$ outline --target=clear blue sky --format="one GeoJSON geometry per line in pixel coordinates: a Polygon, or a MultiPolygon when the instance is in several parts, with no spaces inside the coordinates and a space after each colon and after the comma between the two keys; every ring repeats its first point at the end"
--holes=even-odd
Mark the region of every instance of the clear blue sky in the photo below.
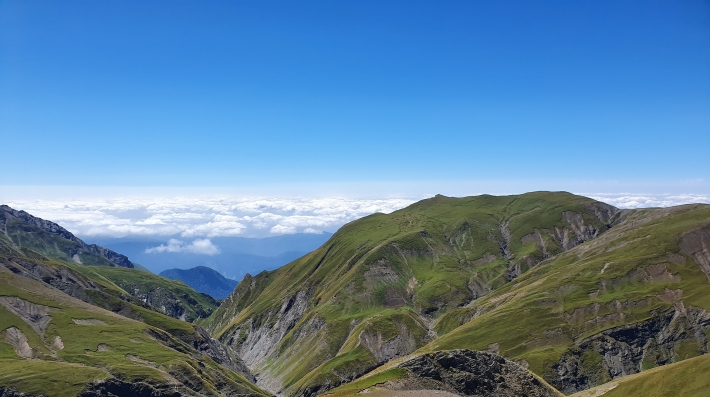
{"type": "Polygon", "coordinates": [[[229,1],[0,1],[0,131],[4,185],[221,186],[234,187],[261,184],[375,183],[431,181],[613,181],[620,189],[642,181],[662,189],[709,190],[710,167],[710,2],[706,1],[229,1]]]}

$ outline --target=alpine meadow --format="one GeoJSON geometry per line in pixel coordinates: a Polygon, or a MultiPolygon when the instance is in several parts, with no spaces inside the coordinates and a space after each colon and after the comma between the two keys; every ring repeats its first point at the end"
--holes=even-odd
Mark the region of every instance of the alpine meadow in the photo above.
{"type": "Polygon", "coordinates": [[[703,0],[669,1],[556,0],[406,1],[170,0],[58,1],[0,0],[0,144],[4,169],[0,182],[0,397],[710,397],[710,23],[710,3],[703,0]]]}

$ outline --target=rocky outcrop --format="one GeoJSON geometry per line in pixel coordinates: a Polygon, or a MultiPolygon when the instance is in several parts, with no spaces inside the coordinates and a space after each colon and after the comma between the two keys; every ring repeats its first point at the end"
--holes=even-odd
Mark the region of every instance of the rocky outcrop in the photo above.
{"type": "Polygon", "coordinates": [[[562,392],[569,394],[595,386],[615,378],[636,373],[646,369],[671,363],[708,352],[708,340],[706,332],[710,331],[710,313],[703,309],[695,308],[685,308],[682,302],[678,302],[674,307],[645,321],[610,329],[578,342],[576,348],[564,354],[557,364],[553,365],[553,373],[546,379],[562,392]]]}
{"type": "Polygon", "coordinates": [[[38,395],[19,392],[16,388],[12,387],[10,387],[0,386],[0,397],[43,397],[42,395],[38,395]]]}
{"type": "Polygon", "coordinates": [[[91,304],[135,320],[143,321],[138,312],[134,310],[133,305],[137,305],[152,309],[149,305],[124,294],[117,297],[98,284],[84,276],[64,266],[52,266],[19,258],[0,258],[0,266],[4,267],[13,273],[45,283],[65,293],[70,296],[91,304]]]}
{"type": "Polygon", "coordinates": [[[690,256],[698,265],[710,281],[710,226],[706,226],[706,227],[687,234],[682,237],[679,243],[681,253],[690,256]]]}
{"type": "Polygon", "coordinates": [[[261,316],[252,318],[247,322],[238,327],[233,328],[220,339],[229,345],[235,348],[249,367],[253,369],[259,367],[267,357],[271,355],[276,348],[278,344],[303,316],[309,306],[307,291],[300,291],[295,294],[283,299],[280,308],[275,308],[261,316]]]}
{"type": "Polygon", "coordinates": [[[244,362],[232,348],[211,337],[207,331],[200,327],[195,327],[196,333],[200,336],[193,341],[192,347],[199,352],[206,355],[211,358],[216,362],[234,371],[243,374],[251,383],[256,383],[256,379],[244,362]]]}
{"type": "Polygon", "coordinates": [[[4,341],[11,345],[15,351],[18,357],[25,358],[32,358],[34,354],[33,353],[33,349],[29,346],[27,338],[22,331],[15,327],[9,327],[4,332],[4,341]]]}
{"type": "Polygon", "coordinates": [[[56,310],[56,309],[42,305],[36,304],[17,297],[5,296],[0,296],[0,304],[6,309],[26,322],[39,336],[44,336],[44,332],[52,319],[49,313],[56,310]]]}
{"type": "MultiPolygon", "coordinates": [[[[148,328],[144,331],[157,341],[170,348],[187,354],[192,354],[190,347],[201,354],[208,356],[216,362],[234,371],[242,374],[247,379],[252,382],[256,381],[254,376],[241,359],[230,347],[225,345],[213,338],[203,329],[199,327],[195,327],[195,332],[189,335],[181,335],[177,337],[167,332],[153,328],[148,328]]],[[[200,359],[199,355],[194,357],[200,359]]]]}
{"type": "Polygon", "coordinates": [[[401,390],[443,390],[465,396],[532,397],[558,397],[559,395],[555,390],[518,364],[492,353],[467,350],[453,350],[426,354],[413,358],[402,363],[397,366],[408,371],[408,377],[401,379],[387,382],[384,386],[389,388],[401,390]]]}

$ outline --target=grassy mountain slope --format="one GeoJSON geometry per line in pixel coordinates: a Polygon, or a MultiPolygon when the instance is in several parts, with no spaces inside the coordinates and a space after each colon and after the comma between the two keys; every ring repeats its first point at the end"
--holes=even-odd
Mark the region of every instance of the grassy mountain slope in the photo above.
{"type": "Polygon", "coordinates": [[[133,263],[125,256],[100,246],[87,244],[62,227],[52,222],[35,217],[23,211],[17,211],[5,205],[0,205],[0,237],[10,244],[20,249],[29,249],[47,257],[80,264],[106,266],[118,266],[130,268],[134,267],[133,263]]]}
{"type": "MultiPolygon", "coordinates": [[[[598,238],[551,258],[509,284],[466,307],[453,310],[439,318],[433,327],[441,335],[417,353],[454,349],[490,350],[519,362],[560,390],[568,394],[602,384],[614,379],[623,382],[626,375],[695,357],[707,353],[710,330],[710,211],[709,205],[690,205],[664,209],[630,210],[620,214],[617,225],[598,238]]],[[[395,360],[366,375],[362,381],[372,378],[384,383],[389,378],[388,371],[397,364],[395,360]]],[[[655,371],[655,383],[673,385],[675,373],[670,371],[655,371]]],[[[688,387],[696,388],[698,382],[691,382],[688,387]]]]}
{"type": "Polygon", "coordinates": [[[388,215],[374,214],[344,226],[321,248],[275,271],[247,277],[204,324],[222,341],[236,348],[249,366],[259,375],[265,387],[291,395],[318,393],[348,381],[389,360],[411,353],[436,337],[432,322],[444,315],[472,303],[509,283],[543,260],[600,235],[609,228],[617,209],[587,198],[564,193],[537,192],[518,196],[481,196],[458,199],[437,196],[388,215]]]}
{"type": "Polygon", "coordinates": [[[218,306],[217,302],[210,297],[196,292],[182,282],[170,280],[138,269],[127,257],[100,246],[86,244],[68,231],[55,223],[35,217],[23,211],[17,211],[7,206],[0,206],[0,243],[7,254],[26,256],[44,261],[55,260],[71,267],[76,271],[94,279],[105,279],[110,281],[113,286],[118,286],[122,293],[127,293],[147,304],[172,317],[192,322],[197,319],[208,317],[218,306]]]}
{"type": "Polygon", "coordinates": [[[92,267],[88,269],[77,269],[86,273],[91,272],[102,276],[133,296],[152,306],[162,313],[174,318],[192,322],[200,318],[207,318],[220,305],[211,296],[197,292],[181,281],[171,279],[156,275],[129,269],[114,267],[92,267]]]}
{"type": "MultiPolygon", "coordinates": [[[[11,239],[0,237],[0,271],[9,275],[5,284],[0,283],[0,295],[7,295],[7,299],[0,297],[0,304],[13,314],[31,322],[38,313],[51,323],[53,308],[49,303],[38,304],[34,296],[45,294],[51,299],[77,299],[81,307],[100,312],[105,311],[135,324],[155,342],[165,347],[190,356],[198,375],[185,377],[178,382],[168,379],[168,385],[187,382],[180,394],[212,395],[215,389],[208,385],[216,382],[227,389],[225,395],[251,390],[255,387],[249,383],[242,385],[243,380],[254,380],[253,376],[234,352],[214,339],[201,327],[165,315],[142,299],[137,299],[110,279],[115,279],[119,283],[126,280],[132,280],[139,285],[191,294],[214,305],[213,299],[197,293],[182,283],[167,279],[135,269],[112,266],[88,266],[46,257],[25,247],[18,247],[11,239]],[[13,302],[28,313],[12,312],[13,302]],[[14,283],[23,287],[13,290],[9,285],[14,283]],[[204,371],[206,363],[217,367],[204,371]]],[[[56,351],[59,347],[52,350],[52,341],[42,340],[50,353],[40,345],[34,345],[29,341],[37,339],[17,325],[0,327],[0,340],[12,344],[17,359],[21,358],[25,360],[7,364],[7,368],[14,368],[12,374],[20,378],[5,377],[0,383],[0,387],[13,386],[20,390],[33,390],[31,377],[23,384],[25,366],[38,365],[43,371],[56,367],[53,363],[27,363],[25,359],[36,358],[74,362],[60,357],[56,351]]],[[[103,383],[90,383],[83,377],[76,377],[76,387],[86,386],[85,392],[92,395],[158,393],[168,393],[166,384],[158,382],[155,377],[149,378],[148,384],[141,382],[136,383],[143,391],[135,389],[126,379],[131,379],[123,371],[109,369],[110,377],[103,383]],[[160,390],[154,391],[151,386],[158,386],[160,390]]],[[[133,355],[127,355],[128,359],[149,367],[157,365],[136,359],[133,355]]],[[[128,328],[114,329],[119,336],[133,332],[128,328]]],[[[99,368],[108,368],[105,362],[95,362],[99,368]]],[[[16,324],[18,320],[8,315],[10,324],[16,324]]],[[[55,395],[58,391],[50,390],[47,395],[55,395]]],[[[100,333],[111,332],[104,329],[99,329],[100,333]]],[[[35,331],[42,338],[42,330],[35,331]]],[[[100,319],[99,325],[107,322],[100,319]]],[[[164,383],[166,376],[160,376],[164,383]]],[[[83,330],[75,328],[72,332],[83,330]]]]}
{"type": "Polygon", "coordinates": [[[698,242],[710,235],[710,205],[692,205],[666,209],[627,211],[622,222],[599,238],[561,254],[467,308],[459,309],[442,317],[434,327],[443,335],[422,350],[429,351],[457,348],[481,349],[494,348],[507,357],[525,361],[533,371],[564,392],[569,393],[587,388],[627,374],[707,353],[707,334],[710,330],[710,285],[707,272],[693,258],[710,258],[708,247],[701,244],[685,249],[689,242],[698,242]]]}
{"type": "Polygon", "coordinates": [[[574,397],[644,397],[650,396],[657,397],[674,397],[678,396],[689,397],[700,397],[707,396],[710,389],[710,377],[706,376],[710,373],[710,355],[704,355],[698,357],[624,377],[602,385],[570,395],[574,397]]]}
{"type": "MultiPolygon", "coordinates": [[[[0,379],[0,394],[13,390],[31,395],[58,396],[75,396],[82,393],[88,396],[129,395],[177,396],[184,395],[267,395],[248,381],[244,376],[226,368],[166,331],[95,306],[70,296],[39,278],[34,278],[21,271],[32,262],[20,258],[4,257],[0,269],[0,379]]],[[[180,323],[186,333],[190,325],[157,313],[136,308],[140,315],[155,316],[153,323],[172,323],[173,331],[180,323]]],[[[66,268],[60,265],[46,265],[61,270],[66,268]]],[[[78,276],[77,282],[85,282],[78,276]]]]}

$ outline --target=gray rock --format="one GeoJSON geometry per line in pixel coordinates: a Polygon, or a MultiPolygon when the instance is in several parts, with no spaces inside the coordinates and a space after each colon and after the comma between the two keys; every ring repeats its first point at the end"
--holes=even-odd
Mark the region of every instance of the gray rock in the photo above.
{"type": "Polygon", "coordinates": [[[559,396],[558,392],[518,364],[492,353],[467,350],[454,350],[425,354],[399,364],[400,368],[406,369],[411,373],[408,379],[392,382],[390,386],[402,390],[433,389],[444,390],[466,396],[531,397],[546,397],[559,396]]]}

